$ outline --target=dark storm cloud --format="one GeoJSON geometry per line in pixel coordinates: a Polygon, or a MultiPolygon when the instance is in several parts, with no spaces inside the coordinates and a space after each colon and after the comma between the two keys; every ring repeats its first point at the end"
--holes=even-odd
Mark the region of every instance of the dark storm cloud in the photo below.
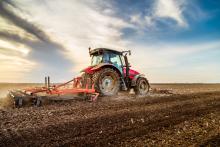
{"type": "Polygon", "coordinates": [[[0,38],[4,39],[5,40],[10,40],[10,42],[19,43],[23,44],[31,48],[32,48],[32,52],[30,54],[30,58],[39,60],[45,64],[50,64],[51,67],[53,63],[61,64],[67,61],[64,59],[60,51],[64,51],[64,47],[62,45],[51,40],[47,34],[42,30],[35,25],[22,18],[11,11],[7,5],[11,5],[15,8],[17,8],[17,6],[12,1],[8,0],[2,0],[4,1],[0,1],[0,15],[4,18],[11,22],[16,26],[24,30],[39,39],[37,40],[31,40],[26,37],[19,36],[19,34],[11,32],[12,31],[0,31],[0,38]]]}
{"type": "MultiPolygon", "coordinates": [[[[7,5],[10,5],[15,8],[19,9],[13,1],[9,0],[1,0],[0,3],[0,15],[4,18],[11,22],[12,23],[16,26],[22,29],[31,34],[37,38],[41,41],[42,41],[49,44],[55,48],[53,49],[57,49],[64,50],[64,47],[60,44],[51,40],[49,36],[41,29],[34,24],[31,23],[17,15],[11,11],[7,5]]],[[[19,41],[20,43],[24,42],[28,42],[28,40],[19,36],[15,34],[11,34],[10,32],[0,32],[0,36],[4,37],[8,37],[8,39],[13,39],[19,41]]],[[[46,47],[45,50],[47,49],[46,47]]]]}
{"type": "Polygon", "coordinates": [[[37,47],[38,51],[51,51],[51,49],[54,50],[64,50],[64,47],[62,45],[52,41],[47,41],[35,40],[31,40],[28,38],[19,36],[19,34],[17,34],[7,31],[0,31],[0,38],[6,40],[10,40],[11,42],[20,43],[30,47],[30,48],[35,49],[36,49],[37,44],[38,45],[42,47],[42,48],[37,47]],[[46,46],[50,46],[49,48],[47,47],[43,47],[42,44],[45,44],[46,46]]]}
{"type": "Polygon", "coordinates": [[[25,38],[13,33],[5,31],[0,31],[0,38],[6,40],[10,40],[11,42],[15,42],[23,44],[30,46],[30,45],[32,41],[26,38],[25,38]]]}
{"type": "Polygon", "coordinates": [[[1,3],[5,3],[15,8],[19,9],[12,0],[1,0],[0,4],[1,3]]]}
{"type": "Polygon", "coordinates": [[[23,29],[29,33],[35,36],[39,39],[43,41],[50,42],[50,40],[48,36],[40,29],[35,25],[20,17],[15,14],[11,11],[9,9],[7,6],[8,5],[10,5],[16,8],[16,6],[12,1],[8,0],[2,0],[0,3],[0,15],[11,22],[15,25],[23,29]]]}

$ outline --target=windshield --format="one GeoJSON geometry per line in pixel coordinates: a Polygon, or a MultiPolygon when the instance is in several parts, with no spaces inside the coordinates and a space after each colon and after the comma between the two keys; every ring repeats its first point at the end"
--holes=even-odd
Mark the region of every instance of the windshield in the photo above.
{"type": "Polygon", "coordinates": [[[94,55],[93,54],[92,59],[91,65],[94,66],[102,62],[103,55],[94,55]]]}

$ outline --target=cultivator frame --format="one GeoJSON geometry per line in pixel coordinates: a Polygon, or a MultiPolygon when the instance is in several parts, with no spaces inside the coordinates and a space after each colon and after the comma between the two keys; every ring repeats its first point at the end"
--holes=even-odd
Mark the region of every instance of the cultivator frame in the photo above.
{"type": "Polygon", "coordinates": [[[50,77],[45,77],[45,86],[43,87],[28,88],[21,90],[9,91],[9,96],[13,98],[14,98],[14,103],[15,107],[22,107],[25,99],[32,102],[32,104],[36,106],[40,106],[42,103],[42,99],[47,96],[54,95],[59,95],[57,96],[68,94],[83,94],[91,101],[95,101],[99,95],[100,94],[95,91],[94,84],[88,79],[87,78],[86,83],[82,84],[82,77],[78,77],[71,80],[67,82],[61,84],[53,85],[50,84],[50,77]],[[44,94],[44,96],[41,96],[37,94],[44,94]],[[84,85],[86,86],[81,86],[84,85]]]}

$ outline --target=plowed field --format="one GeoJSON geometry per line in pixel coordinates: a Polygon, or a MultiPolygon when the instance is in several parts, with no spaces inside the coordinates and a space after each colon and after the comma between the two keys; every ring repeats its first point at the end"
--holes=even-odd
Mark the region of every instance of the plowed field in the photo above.
{"type": "Polygon", "coordinates": [[[183,85],[154,85],[154,87],[165,89],[171,89],[173,94],[150,93],[147,97],[137,97],[125,93],[121,93],[115,97],[102,97],[96,102],[90,102],[76,99],[67,101],[57,102],[46,104],[41,107],[26,107],[18,109],[10,108],[0,110],[0,146],[188,146],[192,145],[199,146],[220,146],[220,94],[219,85],[213,87],[209,85],[197,85],[197,88],[193,88],[189,85],[183,88],[183,85]],[[188,89],[194,90],[191,92],[184,92],[188,89]]]}

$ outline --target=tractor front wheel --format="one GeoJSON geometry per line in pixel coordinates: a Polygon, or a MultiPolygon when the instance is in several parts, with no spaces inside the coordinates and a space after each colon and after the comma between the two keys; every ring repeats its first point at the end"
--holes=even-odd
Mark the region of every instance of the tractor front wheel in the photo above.
{"type": "Polygon", "coordinates": [[[113,96],[117,94],[119,90],[120,86],[120,81],[119,74],[114,70],[110,68],[104,68],[94,73],[93,78],[92,78],[95,85],[95,87],[96,91],[100,93],[103,96],[113,96]]]}
{"type": "Polygon", "coordinates": [[[137,95],[141,95],[142,96],[146,95],[149,91],[150,86],[148,80],[146,78],[140,77],[137,81],[135,88],[134,86],[134,90],[136,94],[137,95]]]}

